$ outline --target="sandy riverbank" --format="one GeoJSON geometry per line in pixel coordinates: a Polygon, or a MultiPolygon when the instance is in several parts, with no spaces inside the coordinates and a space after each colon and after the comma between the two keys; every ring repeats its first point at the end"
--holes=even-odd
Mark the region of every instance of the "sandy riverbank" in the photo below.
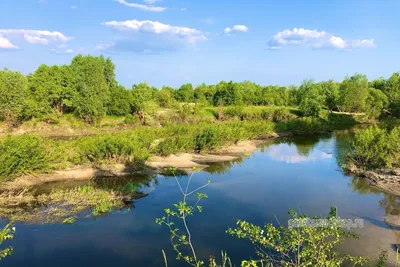
{"type": "Polygon", "coordinates": [[[258,146],[266,142],[266,140],[281,136],[277,134],[272,134],[262,140],[255,140],[241,141],[236,144],[227,145],[215,151],[212,151],[206,154],[188,153],[182,153],[170,155],[166,157],[157,156],[153,156],[148,159],[140,169],[136,168],[128,167],[123,164],[117,164],[98,167],[82,167],[78,166],[72,169],[56,171],[48,174],[34,175],[28,175],[16,178],[12,181],[1,183],[0,189],[5,190],[20,188],[51,182],[73,180],[90,180],[96,177],[117,177],[140,174],[155,174],[163,172],[166,167],[173,167],[188,172],[192,171],[195,168],[200,170],[209,166],[206,164],[222,162],[232,161],[252,153],[256,150],[258,146]]]}

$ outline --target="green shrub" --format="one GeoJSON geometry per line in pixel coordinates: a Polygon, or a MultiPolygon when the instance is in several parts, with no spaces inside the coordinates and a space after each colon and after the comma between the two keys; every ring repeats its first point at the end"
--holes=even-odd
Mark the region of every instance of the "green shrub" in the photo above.
{"type": "Polygon", "coordinates": [[[131,114],[127,114],[125,117],[124,122],[126,124],[138,124],[139,120],[139,119],[131,114]]]}
{"type": "Polygon", "coordinates": [[[225,137],[220,127],[211,126],[203,129],[201,131],[195,138],[195,144],[196,150],[200,151],[205,150],[210,150],[215,148],[221,145],[222,141],[225,137]]]}
{"type": "Polygon", "coordinates": [[[392,167],[393,163],[398,163],[400,159],[400,127],[396,127],[391,130],[387,130],[376,126],[372,126],[357,133],[352,144],[352,150],[349,156],[357,165],[376,168],[387,167],[392,167]]]}
{"type": "Polygon", "coordinates": [[[93,162],[100,162],[106,160],[114,160],[118,162],[131,161],[135,159],[146,159],[150,154],[150,146],[154,139],[154,129],[147,127],[143,127],[135,130],[113,134],[106,134],[83,138],[79,144],[79,151],[83,162],[87,159],[93,162]]]}
{"type": "Polygon", "coordinates": [[[244,109],[242,106],[232,106],[225,108],[223,111],[224,117],[228,119],[236,118],[241,119],[242,115],[243,115],[244,109]]]}
{"type": "Polygon", "coordinates": [[[273,111],[272,120],[275,122],[287,121],[294,118],[293,117],[293,116],[288,109],[284,108],[278,108],[273,111]]]}
{"type": "Polygon", "coordinates": [[[261,114],[261,118],[264,120],[271,120],[272,118],[272,114],[270,110],[266,109],[262,109],[261,114]]]}
{"type": "Polygon", "coordinates": [[[45,142],[41,137],[34,135],[22,135],[18,136],[9,136],[0,142],[0,180],[9,180],[15,177],[37,171],[44,171],[49,169],[50,165],[48,151],[46,147],[45,142]]]}

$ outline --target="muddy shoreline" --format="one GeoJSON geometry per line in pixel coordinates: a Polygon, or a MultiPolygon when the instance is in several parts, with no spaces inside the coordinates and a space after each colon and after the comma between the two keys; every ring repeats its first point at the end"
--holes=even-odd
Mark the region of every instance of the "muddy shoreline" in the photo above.
{"type": "Polygon", "coordinates": [[[208,164],[222,162],[232,161],[244,156],[249,155],[255,151],[258,146],[272,139],[283,137],[291,136],[291,134],[285,133],[272,133],[255,140],[241,141],[235,144],[226,145],[217,150],[206,153],[183,153],[173,154],[166,157],[156,156],[150,157],[140,168],[127,166],[123,164],[110,164],[96,167],[78,166],[65,170],[59,170],[48,174],[28,175],[18,177],[11,181],[0,184],[0,190],[7,190],[23,188],[46,183],[61,181],[69,181],[90,180],[99,177],[120,177],[132,175],[155,174],[160,174],[168,167],[172,167],[189,173],[195,169],[203,169],[208,167],[208,164]]]}
{"type": "Polygon", "coordinates": [[[400,168],[384,169],[379,169],[369,170],[358,167],[351,163],[347,170],[351,174],[356,175],[366,180],[369,184],[382,190],[388,193],[400,196],[400,168]]]}

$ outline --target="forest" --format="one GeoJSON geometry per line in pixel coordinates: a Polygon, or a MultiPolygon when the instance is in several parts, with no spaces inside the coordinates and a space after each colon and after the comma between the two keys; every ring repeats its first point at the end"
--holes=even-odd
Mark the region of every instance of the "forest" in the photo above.
{"type": "Polygon", "coordinates": [[[386,116],[400,117],[400,73],[393,73],[388,79],[382,78],[369,81],[366,75],[357,73],[352,76],[346,76],[342,82],[331,81],[315,82],[310,79],[305,79],[301,85],[295,86],[260,85],[249,81],[240,82],[222,81],[215,85],[202,84],[195,86],[189,83],[176,88],[165,86],[161,88],[152,87],[145,83],[134,84],[131,88],[126,88],[117,82],[115,72],[115,66],[110,58],[78,55],[72,61],[70,65],[55,66],[40,65],[35,72],[25,76],[23,74],[6,69],[0,71],[0,119],[9,126],[18,126],[21,122],[36,118],[41,118],[49,120],[63,114],[72,114],[86,123],[97,125],[105,115],[124,116],[131,114],[137,114],[142,120],[147,109],[154,104],[162,108],[182,107],[182,103],[193,103],[200,106],[266,106],[297,107],[303,116],[318,116],[322,110],[344,113],[360,113],[374,119],[386,116]]]}

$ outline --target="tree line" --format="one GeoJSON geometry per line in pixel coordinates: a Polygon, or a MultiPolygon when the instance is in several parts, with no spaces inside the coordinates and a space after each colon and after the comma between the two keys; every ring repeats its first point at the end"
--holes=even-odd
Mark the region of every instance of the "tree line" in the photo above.
{"type": "Polygon", "coordinates": [[[366,75],[358,74],[345,78],[342,82],[336,82],[332,80],[321,82],[315,82],[311,80],[304,80],[300,86],[264,86],[248,81],[241,82],[223,81],[215,85],[208,85],[204,83],[195,87],[189,83],[176,88],[165,86],[159,89],[142,82],[128,89],[117,83],[115,75],[115,66],[110,58],[76,55],[70,65],[39,66],[35,72],[26,76],[18,72],[11,71],[7,69],[0,71],[0,120],[13,124],[26,120],[67,113],[75,114],[79,118],[88,123],[98,123],[106,114],[120,116],[136,113],[140,115],[146,110],[146,104],[150,102],[156,102],[160,107],[169,108],[181,103],[196,103],[204,105],[225,106],[235,105],[244,106],[254,105],[297,106],[305,116],[318,116],[320,111],[324,109],[331,111],[365,113],[374,117],[384,114],[400,118],[400,73],[394,73],[389,79],[381,78],[369,82],[366,75]]]}

